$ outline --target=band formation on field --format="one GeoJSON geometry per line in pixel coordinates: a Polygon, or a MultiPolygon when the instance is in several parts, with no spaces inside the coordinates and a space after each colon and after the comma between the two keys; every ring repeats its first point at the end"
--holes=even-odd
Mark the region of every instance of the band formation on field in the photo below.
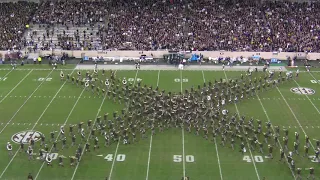
{"type": "MultiPolygon", "coordinates": [[[[117,78],[117,70],[95,70],[86,72],[73,70],[71,74],[66,74],[61,69],[60,78],[62,83],[67,83],[82,89],[81,96],[59,96],[55,98],[98,98],[112,101],[124,107],[120,112],[115,111],[111,114],[106,113],[100,116],[99,111],[96,119],[86,121],[75,124],[56,124],[45,123],[37,125],[44,126],[59,126],[60,131],[53,131],[46,135],[31,129],[14,134],[11,139],[15,143],[20,144],[19,152],[27,152],[29,160],[38,159],[43,161],[49,166],[53,166],[53,160],[58,160],[58,166],[64,166],[64,159],[68,158],[71,166],[78,166],[81,159],[87,152],[94,151],[102,146],[109,147],[112,143],[129,145],[133,143],[137,143],[148,136],[146,132],[151,131],[152,135],[164,133],[169,129],[182,129],[183,132],[195,134],[205,140],[219,142],[222,146],[231,147],[235,152],[245,153],[250,151],[250,156],[244,154],[243,161],[255,163],[260,163],[268,159],[273,159],[275,153],[280,153],[280,161],[284,161],[283,166],[288,166],[293,176],[301,179],[301,169],[294,159],[299,155],[299,145],[304,147],[303,157],[312,162],[320,162],[319,154],[320,142],[316,137],[309,137],[304,133],[302,143],[299,133],[289,131],[289,129],[296,129],[296,126],[288,127],[277,126],[269,121],[264,123],[254,117],[241,116],[238,112],[231,115],[225,105],[232,104],[237,104],[248,99],[259,98],[258,93],[263,93],[280,85],[299,77],[299,70],[295,73],[270,70],[260,74],[250,68],[239,77],[231,79],[218,79],[213,82],[209,81],[189,89],[182,90],[178,93],[166,91],[143,83],[142,79],[135,77],[129,77],[117,78]],[[69,146],[77,146],[77,150],[74,154],[64,155],[58,154],[59,149],[64,149],[69,146]],[[289,139],[289,134],[294,134],[294,148],[288,147],[289,139]],[[267,155],[252,155],[252,150],[263,154],[267,148],[267,155]],[[41,143],[37,154],[35,148],[38,141],[41,143]],[[315,150],[315,154],[309,154],[310,147],[315,150]],[[315,146],[311,143],[315,139],[315,146]]],[[[197,157],[184,153],[173,155],[173,162],[194,163],[197,157]]],[[[108,154],[106,155],[98,155],[109,161],[126,161],[126,154],[108,154]]],[[[313,89],[302,87],[291,88],[292,93],[307,95],[316,93],[313,89]]],[[[30,126],[34,124],[27,123],[1,123],[0,126],[14,125],[21,126],[30,126]]],[[[14,156],[15,153],[10,142],[7,142],[7,149],[10,156],[14,156]]],[[[187,78],[178,77],[173,80],[178,83],[188,82],[187,78]]],[[[49,77],[34,79],[34,81],[47,82],[53,79],[49,77]]],[[[314,167],[309,167],[309,177],[314,178],[314,167]]],[[[51,96],[31,96],[35,98],[51,98],[51,96]]],[[[10,98],[27,98],[27,96],[10,96],[10,98]]],[[[0,81],[6,81],[7,77],[0,77],[0,81]]],[[[262,100],[277,100],[271,97],[262,100]]],[[[311,83],[318,83],[317,80],[311,80],[311,83]]],[[[308,128],[319,128],[319,126],[311,126],[308,128]]],[[[297,98],[297,100],[306,100],[305,98],[297,98]]],[[[292,98],[287,100],[296,100],[292,98]]]]}

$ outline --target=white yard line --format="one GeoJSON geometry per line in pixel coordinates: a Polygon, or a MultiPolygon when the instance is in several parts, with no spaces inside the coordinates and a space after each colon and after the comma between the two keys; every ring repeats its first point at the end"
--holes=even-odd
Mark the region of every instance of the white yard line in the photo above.
{"type": "Polygon", "coordinates": [[[0,104],[15,90],[26,78],[30,75],[33,70],[30,70],[29,73],[24,76],[23,79],[20,80],[9,92],[10,93],[8,93],[4,96],[5,97],[1,99],[0,104]]]}
{"type": "Polygon", "coordinates": [[[320,83],[318,79],[315,78],[311,72],[309,72],[309,75],[319,84],[320,83]]]}
{"type": "Polygon", "coordinates": [[[161,70],[158,71],[157,82],[157,88],[159,84],[160,75],[160,72],[161,70]]]}
{"type": "MultiPolygon", "coordinates": [[[[148,160],[147,165],[146,180],[150,179],[149,178],[149,174],[150,164],[151,157],[152,145],[153,136],[151,132],[150,143],[149,147],[148,160]]],[[[157,87],[159,86],[160,74],[160,70],[158,71],[157,82],[157,87]]]]}
{"type": "MultiPolygon", "coordinates": [[[[115,161],[117,154],[119,146],[120,140],[120,138],[119,138],[117,146],[115,152],[114,157],[111,168],[109,173],[108,180],[111,180],[114,167],[115,163],[115,161]]],[[[136,81],[138,74],[139,70],[136,70],[135,78],[134,79],[133,86],[135,86],[136,81]]],[[[127,105],[130,106],[130,103],[127,105]]],[[[129,110],[129,107],[128,108],[129,110]]]]}
{"type": "MultiPolygon", "coordinates": [[[[74,104],[65,121],[63,125],[62,123],[63,126],[66,125],[70,117],[78,103],[80,99],[80,98],[85,91],[86,90],[86,86],[85,89],[84,87],[81,93],[78,97],[78,98],[74,104]]],[[[35,175],[35,180],[37,179],[45,163],[45,161],[44,161],[41,166],[36,176],[35,175]]],[[[60,131],[57,136],[56,139],[57,141],[60,135],[61,135],[61,131],[60,131]]],[[[49,151],[50,154],[53,148],[53,146],[52,146],[49,151]]]]}
{"type": "MultiPolygon", "coordinates": [[[[216,151],[217,160],[219,169],[220,177],[221,180],[223,180],[223,178],[221,166],[219,154],[217,145],[216,138],[214,138],[215,147],[216,151]]],[[[202,70],[202,74],[204,83],[206,83],[205,75],[203,71],[202,70]]]]}
{"type": "MultiPolygon", "coordinates": [[[[42,81],[37,87],[29,96],[24,102],[18,109],[6,124],[1,130],[0,133],[1,134],[9,124],[15,117],[18,113],[24,106],[29,100],[33,95],[40,87],[44,82],[45,82],[47,81],[42,81]]],[[[48,78],[50,76],[53,71],[53,70],[45,77],[48,78]]],[[[1,179],[1,175],[0,177],[1,179]]]]}
{"type": "MultiPolygon", "coordinates": [[[[56,93],[49,103],[44,110],[31,129],[32,131],[36,126],[47,110],[52,103],[55,98],[57,95],[61,90],[66,83],[68,81],[65,81],[60,88],[56,93]]],[[[0,176],[0,180],[4,174],[7,170],[18,153],[20,149],[20,145],[17,151],[16,151],[14,155],[9,162],[3,171],[0,176]]],[[[30,98],[35,91],[40,87],[43,82],[45,82],[44,80],[37,88],[29,97],[26,101],[30,98]]],[[[49,75],[54,71],[52,70],[48,75],[46,78],[50,76],[49,75]]],[[[1,133],[7,125],[6,123],[6,126],[2,129],[1,133]]],[[[18,110],[22,108],[22,105],[18,110]]],[[[24,105],[26,103],[25,101],[24,105]]]]}
{"type": "MultiPolygon", "coordinates": [[[[260,176],[257,169],[256,164],[253,157],[252,152],[250,148],[248,148],[251,158],[251,159],[253,163],[254,168],[257,176],[258,180],[260,180],[260,176]]],[[[242,117],[240,117],[240,113],[239,111],[236,103],[234,103],[239,119],[242,117]]],[[[225,71],[223,71],[225,76],[226,80],[229,81],[227,75],[225,71]]],[[[247,146],[250,147],[248,140],[246,139],[247,146]]],[[[244,132],[244,129],[243,130],[244,132]]]]}
{"type": "Polygon", "coordinates": [[[5,74],[2,78],[6,77],[15,69],[12,68],[9,72],[5,74]]]}
{"type": "MultiPolygon", "coordinates": [[[[97,117],[98,117],[102,107],[104,103],[107,96],[106,94],[105,94],[100,106],[97,113],[94,121],[92,127],[94,127],[96,122],[97,117]]],[[[82,152],[79,160],[80,160],[77,164],[74,171],[72,176],[71,179],[72,180],[73,180],[77,171],[81,160],[85,150],[85,146],[84,144],[83,150],[82,152]]],[[[91,136],[91,134],[89,134],[87,139],[86,142],[88,142],[91,136]]]]}
{"type": "MultiPolygon", "coordinates": [[[[185,160],[185,146],[184,131],[184,124],[183,122],[182,129],[182,152],[183,150],[182,155],[183,160],[182,158],[183,164],[183,177],[186,177],[186,173],[185,160]]],[[[180,70],[180,74],[181,88],[181,92],[183,92],[183,86],[182,82],[183,84],[182,77],[182,70],[180,70]]]]}
{"type": "MultiPolygon", "coordinates": [[[[306,137],[307,135],[304,129],[299,120],[296,116],[292,109],[286,100],[278,87],[276,85],[276,88],[284,101],[294,117],[300,128],[303,132],[306,137]]],[[[313,147],[314,150],[316,150],[312,143],[309,144],[313,147]]]]}
{"type": "Polygon", "coordinates": [[[153,137],[151,133],[150,142],[149,148],[148,159],[147,167],[146,180],[150,179],[149,178],[149,173],[150,163],[151,155],[152,145],[152,141],[153,137]]]}
{"type": "MultiPolygon", "coordinates": [[[[264,112],[266,116],[268,121],[271,123],[271,127],[275,135],[275,131],[272,123],[270,118],[269,117],[265,108],[261,101],[259,96],[258,95],[256,91],[256,95],[264,112]]],[[[294,179],[296,179],[294,171],[290,168],[291,167],[287,160],[287,157],[285,152],[285,158],[289,167],[290,171],[291,170],[292,175],[294,179]]],[[[281,149],[283,149],[282,145],[281,144],[279,139],[278,142],[278,143],[281,149]]]]}
{"type": "Polygon", "coordinates": [[[220,179],[223,180],[223,178],[221,166],[219,155],[218,150],[216,139],[215,137],[214,139],[215,147],[216,151],[218,164],[220,176],[220,179]]]}

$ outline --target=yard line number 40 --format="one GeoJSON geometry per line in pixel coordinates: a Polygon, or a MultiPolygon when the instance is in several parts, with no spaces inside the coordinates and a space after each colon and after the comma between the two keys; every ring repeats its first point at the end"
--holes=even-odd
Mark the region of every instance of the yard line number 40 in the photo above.
{"type": "MultiPolygon", "coordinates": [[[[126,157],[126,155],[124,154],[118,154],[117,153],[116,158],[115,160],[119,162],[121,162],[125,161],[126,157]]],[[[108,161],[113,161],[114,155],[112,154],[108,154],[104,159],[108,161]]]]}

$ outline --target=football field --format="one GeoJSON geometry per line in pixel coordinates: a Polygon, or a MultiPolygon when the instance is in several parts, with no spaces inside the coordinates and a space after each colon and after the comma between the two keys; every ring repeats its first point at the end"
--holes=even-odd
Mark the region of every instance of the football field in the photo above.
{"type": "MultiPolygon", "coordinates": [[[[120,112],[124,104],[115,103],[105,96],[94,94],[82,87],[78,87],[70,82],[60,80],[60,70],[53,70],[46,65],[40,66],[27,65],[23,69],[11,70],[9,66],[0,66],[0,180],[24,180],[30,172],[36,180],[101,180],[107,178],[114,180],[179,180],[184,176],[188,176],[192,180],[285,180],[294,179],[295,173],[290,170],[287,162],[280,162],[280,147],[274,147],[273,159],[268,158],[268,149],[266,144],[263,149],[265,153],[260,153],[256,150],[249,150],[243,154],[239,152],[240,148],[239,143],[235,143],[235,151],[230,148],[229,142],[223,148],[220,137],[206,139],[178,128],[172,128],[160,133],[157,128],[155,136],[147,131],[148,138],[126,145],[122,141],[114,142],[108,147],[104,147],[104,138],[99,136],[100,148],[84,154],[79,163],[74,166],[69,166],[69,157],[74,155],[81,138],[77,136],[77,146],[71,147],[71,138],[68,134],[70,125],[76,125],[82,121],[86,124],[89,119],[94,120],[99,116],[116,111],[120,112]],[[55,138],[59,139],[60,125],[65,125],[67,140],[67,148],[61,149],[62,143],[58,140],[58,147],[59,151],[54,153],[52,167],[48,166],[39,158],[40,141],[36,142],[34,150],[34,160],[28,160],[28,156],[24,151],[20,151],[20,142],[28,142],[29,138],[41,134],[45,135],[47,144],[51,149],[50,132],[57,131],[55,138]],[[13,145],[13,155],[9,156],[6,147],[8,141],[13,145]],[[58,156],[64,156],[64,167],[58,166],[58,156]]],[[[314,166],[316,179],[320,179],[320,172],[319,163],[308,157],[303,157],[304,151],[305,135],[309,136],[311,144],[309,151],[309,156],[314,156],[316,148],[315,140],[320,138],[320,72],[301,72],[298,78],[283,83],[274,88],[233,104],[226,105],[230,114],[237,113],[248,118],[253,117],[262,121],[264,131],[266,122],[270,121],[272,125],[280,127],[280,146],[282,146],[283,129],[289,129],[289,150],[293,151],[294,133],[298,132],[300,136],[299,155],[293,155],[297,168],[302,168],[302,176],[305,180],[309,174],[309,168],[314,166]]],[[[239,78],[245,71],[173,70],[117,70],[116,74],[117,78],[125,77],[130,82],[135,83],[139,81],[144,84],[168,91],[179,92],[222,78],[226,80],[239,78]]],[[[77,70],[71,64],[63,69],[64,74],[76,74],[77,70]]],[[[257,76],[265,72],[254,72],[252,76],[257,76]]],[[[273,143],[274,139],[270,138],[269,142],[273,143]]],[[[89,139],[92,145],[93,140],[89,139]]]]}

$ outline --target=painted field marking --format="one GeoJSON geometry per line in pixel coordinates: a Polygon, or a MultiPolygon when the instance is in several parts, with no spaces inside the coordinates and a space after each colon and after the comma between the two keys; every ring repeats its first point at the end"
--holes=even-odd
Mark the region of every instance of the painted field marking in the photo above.
{"type": "MultiPolygon", "coordinates": [[[[265,115],[266,116],[268,121],[271,123],[271,127],[274,134],[275,134],[275,131],[270,118],[269,119],[269,115],[268,115],[266,110],[262,102],[259,97],[258,93],[257,92],[255,93],[259,101],[263,111],[264,111],[265,115]]],[[[291,171],[293,178],[296,179],[295,176],[295,175],[294,171],[290,168],[292,166],[288,163],[287,159],[287,155],[285,153],[285,157],[287,164],[291,171]]],[[[283,149],[281,144],[279,140],[278,142],[278,146],[279,145],[281,149],[283,149]]],[[[291,126],[288,127],[291,128],[291,126]]]]}
{"type": "MultiPolygon", "coordinates": [[[[183,150],[182,154],[183,158],[182,156],[183,160],[183,177],[186,177],[186,173],[185,162],[185,147],[184,132],[184,124],[182,127],[182,152],[183,150]]],[[[183,85],[182,74],[182,70],[180,70],[180,75],[181,89],[180,88],[181,92],[183,92],[183,85]]]]}
{"type": "MultiPolygon", "coordinates": [[[[66,119],[64,123],[64,125],[67,124],[68,121],[70,117],[78,103],[82,94],[85,92],[86,88],[87,87],[83,88],[82,92],[81,93],[78,97],[78,98],[74,104],[66,119]]],[[[35,177],[35,180],[37,179],[45,163],[45,160],[42,164],[35,177]]],[[[61,131],[59,131],[58,135],[57,135],[56,140],[56,142],[61,134],[61,131]]],[[[53,144],[49,151],[49,153],[51,153],[53,149],[53,144]]],[[[60,126],[60,124],[57,125],[60,126]]]]}
{"type": "MultiPolygon", "coordinates": [[[[304,134],[306,137],[307,135],[299,120],[296,116],[292,109],[284,97],[282,93],[278,87],[276,85],[276,88],[284,101],[294,117],[300,128],[304,134]]],[[[315,149],[312,143],[309,144],[313,147],[314,151],[315,149]]],[[[307,125],[306,128],[308,128],[307,125]]],[[[294,81],[296,82],[295,79],[294,81]]]]}
{"type": "MultiPolygon", "coordinates": [[[[29,96],[24,102],[18,109],[10,119],[7,123],[11,123],[11,122],[19,112],[29,100],[33,95],[40,87],[44,82],[44,81],[40,83],[36,88],[29,96]]],[[[4,131],[7,126],[7,125],[5,126],[1,129],[0,134],[4,131]]],[[[50,76],[53,71],[53,70],[46,76],[48,77],[50,76]]],[[[1,174],[0,178],[1,180],[1,178],[3,174],[1,174]]],[[[31,70],[29,73],[32,72],[31,70]]]]}
{"type": "MultiPolygon", "coordinates": [[[[61,90],[66,83],[68,81],[65,81],[61,86],[59,90],[56,93],[49,103],[44,110],[36,122],[37,123],[38,123],[49,107],[50,106],[57,95],[61,90]]],[[[4,174],[7,170],[18,153],[20,149],[20,145],[18,149],[15,153],[3,171],[0,176],[0,180],[4,174]]],[[[36,124],[34,124],[31,130],[35,130],[34,129],[36,126],[36,124]]],[[[51,70],[47,77],[51,76],[49,75],[54,71],[52,70],[51,70]]],[[[43,80],[37,88],[40,87],[43,82],[46,82],[44,81],[43,80]]],[[[31,94],[27,100],[33,95],[31,94]]],[[[35,92],[34,90],[33,94],[35,92]]],[[[31,125],[31,124],[32,123],[28,124],[31,125]]]]}
{"type": "MultiPolygon", "coordinates": [[[[260,180],[260,176],[257,169],[256,164],[253,157],[252,152],[250,148],[248,148],[253,164],[258,180],[260,180]]],[[[239,111],[236,103],[234,103],[239,119],[242,117],[240,117],[240,113],[239,111]]],[[[223,71],[226,79],[228,82],[228,78],[227,75],[225,71],[223,71]]],[[[250,147],[248,140],[246,139],[247,146],[250,147]]],[[[242,128],[243,130],[244,132],[244,128],[242,128]]]]}
{"type": "MultiPolygon", "coordinates": [[[[109,179],[107,180],[111,180],[114,167],[115,163],[115,157],[113,160],[109,174],[109,179]]],[[[118,150],[120,141],[120,137],[115,151],[114,157],[118,156],[117,155],[118,150]]],[[[136,70],[136,72],[135,77],[133,82],[133,86],[135,86],[135,85],[137,78],[139,70],[136,70]]],[[[128,103],[128,105],[129,107],[131,103],[128,103]]],[[[128,106],[127,110],[127,112],[129,108],[128,106]]]]}
{"type": "MultiPolygon", "coordinates": [[[[216,138],[214,138],[215,147],[216,151],[217,160],[219,169],[220,177],[221,180],[223,180],[223,178],[221,166],[219,154],[217,145],[216,138]]],[[[202,72],[204,84],[206,81],[205,76],[203,70],[202,72]]]]}
{"type": "MultiPolygon", "coordinates": [[[[146,180],[150,179],[149,178],[149,176],[150,162],[151,158],[152,144],[153,136],[151,131],[150,142],[149,147],[148,158],[147,167],[146,176],[146,180]]],[[[157,86],[156,84],[157,88],[159,86],[160,74],[160,70],[158,71],[157,80],[157,86]]]]}
{"type": "Polygon", "coordinates": [[[10,91],[4,96],[5,97],[1,99],[0,104],[5,100],[8,96],[9,95],[24,81],[31,73],[33,70],[32,70],[24,76],[10,91]]]}

